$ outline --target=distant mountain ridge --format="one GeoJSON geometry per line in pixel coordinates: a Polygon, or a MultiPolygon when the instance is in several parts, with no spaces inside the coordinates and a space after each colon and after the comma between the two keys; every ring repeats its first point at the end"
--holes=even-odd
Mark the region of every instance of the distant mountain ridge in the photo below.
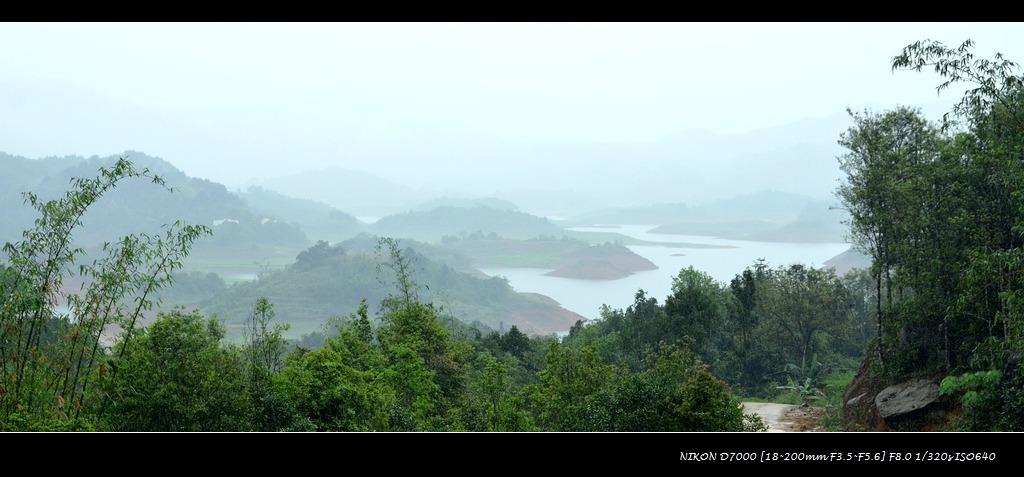
{"type": "Polygon", "coordinates": [[[841,175],[836,157],[843,152],[837,139],[853,123],[845,111],[737,134],[718,134],[697,130],[684,131],[650,142],[528,142],[503,139],[358,104],[340,104],[303,117],[283,106],[247,107],[227,106],[201,110],[142,108],[67,83],[0,83],[0,127],[0,141],[9,152],[48,151],[41,155],[132,150],[159,151],[179,168],[194,177],[204,177],[232,188],[259,186],[292,197],[320,201],[353,215],[378,217],[404,211],[439,196],[494,197],[514,203],[523,211],[542,216],[565,216],[610,207],[627,207],[663,203],[701,204],[768,188],[823,200],[831,196],[841,175]],[[285,124],[272,129],[270,119],[288,118],[285,124]]]}
{"type": "Polygon", "coordinates": [[[317,201],[357,216],[362,215],[379,217],[400,211],[409,210],[419,203],[435,198],[434,194],[398,184],[368,172],[337,167],[330,167],[324,169],[297,173],[292,175],[255,181],[250,181],[250,185],[274,191],[286,196],[317,201]]]}
{"type": "Polygon", "coordinates": [[[560,236],[562,227],[597,224],[645,224],[659,226],[655,232],[715,236],[728,238],[770,241],[843,241],[843,212],[832,210],[833,202],[777,190],[764,190],[695,206],[679,203],[600,209],[555,221],[520,211],[516,203],[494,197],[465,197],[431,196],[405,189],[369,174],[336,169],[330,174],[293,176],[295,188],[302,186],[302,177],[319,180],[305,185],[304,190],[312,190],[320,183],[327,195],[346,188],[336,182],[342,178],[378,191],[382,195],[391,196],[391,206],[382,206],[377,212],[393,209],[401,195],[396,190],[409,192],[400,212],[375,216],[376,223],[366,223],[326,202],[296,197],[259,186],[231,192],[222,184],[188,176],[166,160],[133,150],[118,156],[98,157],[73,156],[32,159],[0,153],[0,180],[5,186],[0,195],[6,218],[0,226],[0,236],[12,241],[34,221],[35,213],[24,203],[21,193],[30,190],[48,199],[65,192],[71,177],[94,177],[100,167],[109,167],[119,157],[127,157],[139,166],[160,175],[177,191],[169,195],[150,184],[129,184],[111,192],[112,198],[101,200],[86,222],[98,221],[97,232],[82,237],[93,243],[143,227],[153,230],[176,220],[217,227],[220,242],[248,242],[302,247],[321,239],[336,243],[364,232],[436,242],[445,236],[492,235],[508,239],[528,239],[543,235],[560,236]]]}
{"type": "Polygon", "coordinates": [[[0,198],[4,221],[0,221],[0,240],[19,241],[21,231],[31,227],[38,213],[23,201],[22,192],[33,192],[43,201],[61,198],[70,186],[73,178],[96,178],[101,168],[111,168],[119,158],[128,158],[139,172],[147,168],[150,174],[160,176],[171,191],[154,184],[147,178],[127,179],[109,191],[87,210],[75,238],[79,246],[92,247],[131,233],[154,233],[179,220],[187,224],[208,226],[218,230],[213,236],[200,239],[196,247],[241,245],[245,243],[302,247],[309,241],[299,227],[261,214],[249,206],[241,197],[228,191],[225,186],[208,180],[189,177],[165,160],[134,151],[115,156],[86,158],[79,156],[27,159],[6,154],[0,155],[0,170],[6,179],[4,193],[0,198]]]}

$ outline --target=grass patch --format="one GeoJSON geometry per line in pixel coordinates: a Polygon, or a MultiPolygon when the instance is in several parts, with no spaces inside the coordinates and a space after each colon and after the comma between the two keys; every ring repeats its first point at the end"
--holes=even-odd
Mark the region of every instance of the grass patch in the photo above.
{"type": "Polygon", "coordinates": [[[837,373],[832,373],[824,380],[825,388],[825,399],[821,400],[819,405],[825,408],[825,412],[819,424],[823,428],[829,431],[840,432],[844,430],[842,427],[842,397],[846,388],[854,378],[856,374],[855,369],[837,373]]]}
{"type": "Polygon", "coordinates": [[[183,261],[183,272],[192,272],[215,273],[225,279],[229,285],[238,279],[233,277],[258,274],[264,272],[282,269],[295,262],[295,257],[304,249],[275,247],[253,247],[238,251],[225,251],[203,250],[193,253],[183,261]]]}

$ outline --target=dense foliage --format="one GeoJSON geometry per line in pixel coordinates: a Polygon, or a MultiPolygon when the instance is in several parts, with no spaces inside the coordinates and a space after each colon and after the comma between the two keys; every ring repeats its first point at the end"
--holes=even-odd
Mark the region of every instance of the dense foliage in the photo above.
{"type": "Polygon", "coordinates": [[[73,242],[75,233],[84,223],[86,211],[119,183],[141,179],[166,187],[164,180],[147,169],[138,170],[124,158],[92,179],[72,179],[70,190],[60,199],[43,200],[33,193],[25,193],[25,201],[39,213],[35,226],[26,230],[21,241],[3,246],[7,259],[0,286],[0,429],[95,425],[90,414],[104,408],[113,397],[104,387],[119,375],[118,363],[130,350],[132,332],[115,345],[110,343],[113,330],[134,330],[154,304],[153,295],[168,284],[196,239],[209,234],[209,228],[176,223],[164,226],[164,234],[133,233],[103,244],[101,254],[90,256],[73,242]],[[71,292],[65,281],[73,276],[80,284],[80,293],[71,292]]]}
{"type": "MultiPolygon", "coordinates": [[[[592,323],[574,327],[565,341],[567,345],[592,347],[606,360],[637,372],[646,371],[645,353],[684,343],[707,364],[712,374],[728,383],[736,392],[763,398],[775,398],[795,375],[805,376],[824,363],[852,365],[860,357],[870,335],[855,333],[866,318],[857,308],[856,274],[839,278],[832,270],[814,269],[798,264],[773,268],[760,261],[735,276],[729,285],[717,282],[705,273],[691,267],[681,270],[673,280],[672,293],[662,304],[642,290],[636,292],[634,304],[624,310],[604,308],[600,319],[592,323]]],[[[823,375],[813,380],[812,385],[821,386],[823,375]]]]}
{"type": "MultiPolygon", "coordinates": [[[[82,251],[73,247],[73,233],[89,207],[106,192],[127,179],[146,178],[163,186],[163,179],[122,159],[110,170],[102,168],[97,179],[75,179],[65,199],[43,202],[30,193],[25,198],[42,215],[21,242],[6,245],[7,260],[2,268],[0,322],[2,380],[0,384],[0,430],[207,431],[461,431],[614,430],[737,431],[764,429],[757,418],[745,415],[725,383],[712,376],[687,348],[644,356],[651,368],[637,374],[615,364],[595,362],[595,351],[564,348],[555,338],[527,337],[514,326],[507,332],[485,332],[462,324],[432,302],[422,301],[416,275],[424,261],[390,237],[378,239],[372,273],[395,291],[381,300],[378,315],[372,319],[365,299],[357,311],[336,322],[336,330],[317,348],[290,345],[281,335],[289,326],[271,323],[276,314],[273,303],[263,296],[252,302],[242,342],[226,342],[224,324],[196,309],[155,310],[154,294],[169,285],[195,240],[212,232],[208,227],[174,224],[163,235],[131,234],[104,248],[107,253],[88,264],[82,251]],[[63,285],[66,277],[82,279],[81,294],[63,285]]],[[[336,260],[347,260],[345,251],[321,242],[299,254],[292,268],[299,271],[323,269],[336,260]]]]}
{"type": "MultiPolygon", "coordinates": [[[[517,326],[492,328],[454,314],[445,296],[420,284],[421,277],[456,295],[462,304],[503,302],[511,293],[504,279],[464,286],[470,277],[383,236],[373,238],[373,253],[350,253],[349,247],[366,248],[367,235],[340,247],[321,241],[301,252],[286,270],[265,274],[250,286],[228,288],[216,275],[175,275],[200,237],[223,234],[232,242],[248,236],[294,244],[305,240],[292,226],[244,231],[242,222],[219,222],[216,227],[141,222],[162,232],[129,231],[88,253],[75,242],[93,207],[123,210],[128,204],[99,201],[116,187],[166,186],[164,178],[121,158],[91,179],[73,178],[65,196],[27,193],[22,197],[38,216],[19,241],[6,243],[0,275],[0,430],[197,431],[764,431],[760,419],[743,413],[737,395],[810,401],[827,397],[830,373],[850,374],[869,349],[885,378],[895,381],[916,375],[943,376],[940,394],[961,399],[963,430],[1024,430],[1024,372],[1020,367],[1024,318],[1024,82],[1010,61],[975,59],[970,40],[954,50],[927,40],[910,45],[893,59],[893,69],[933,68],[951,84],[964,81],[976,84],[942,123],[932,123],[912,108],[850,114],[854,124],[838,141],[849,151],[838,159],[847,178],[836,192],[849,216],[850,237],[872,260],[871,268],[839,276],[833,270],[755,262],[724,284],[691,267],[678,271],[663,302],[639,289],[627,309],[602,308],[599,320],[576,323],[565,338],[526,335],[517,326]],[[302,289],[311,302],[338,304],[341,297],[360,300],[358,308],[336,315],[315,345],[285,339],[290,324],[277,324],[274,294],[287,287],[302,289]],[[218,289],[245,318],[232,321],[243,339],[226,340],[227,324],[205,308],[159,308],[176,277],[199,290],[218,289]],[[386,283],[386,295],[366,283],[386,283]]],[[[453,218],[443,206],[428,213],[411,213],[380,224],[380,229],[453,218]]],[[[496,239],[498,235],[467,229],[465,236],[449,236],[447,245],[496,239]]],[[[502,216],[548,232],[554,225],[506,210],[502,216]]],[[[190,181],[185,198],[226,192],[190,181]]],[[[252,221],[251,228],[274,222],[252,221]]]]}
{"type": "Polygon", "coordinates": [[[1023,430],[1024,424],[1020,363],[1024,325],[1024,268],[1024,88],[1016,64],[997,54],[991,61],[974,57],[970,40],[953,49],[929,40],[908,45],[892,62],[893,69],[932,69],[946,80],[937,87],[940,92],[957,82],[974,84],[940,124],[926,120],[918,110],[902,106],[885,112],[850,112],[854,124],[839,141],[849,151],[839,160],[848,177],[837,193],[850,213],[850,232],[857,245],[872,257],[875,325],[879,339],[874,347],[881,374],[893,381],[913,376],[948,376],[941,389],[944,395],[963,396],[966,430],[1023,430]]]}

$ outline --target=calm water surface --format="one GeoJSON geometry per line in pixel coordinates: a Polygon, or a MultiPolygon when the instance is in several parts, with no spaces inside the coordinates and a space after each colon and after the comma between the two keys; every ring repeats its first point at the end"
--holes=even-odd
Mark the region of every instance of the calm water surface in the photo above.
{"type": "Polygon", "coordinates": [[[687,267],[692,266],[724,284],[728,284],[734,276],[755,263],[756,259],[764,259],[771,268],[799,263],[814,267],[822,266],[824,262],[849,249],[850,243],[780,243],[733,240],[702,236],[655,234],[647,232],[655,226],[635,225],[624,225],[617,228],[599,227],[581,227],[568,229],[578,231],[615,232],[647,241],[717,245],[731,248],[684,248],[661,246],[628,246],[635,253],[646,258],[658,266],[658,270],[639,272],[619,280],[586,280],[544,276],[551,269],[519,268],[480,268],[482,272],[492,276],[504,276],[517,291],[544,294],[559,302],[563,307],[590,319],[599,318],[601,306],[605,304],[614,309],[624,309],[632,304],[637,290],[642,289],[662,303],[670,293],[673,277],[687,267]]]}

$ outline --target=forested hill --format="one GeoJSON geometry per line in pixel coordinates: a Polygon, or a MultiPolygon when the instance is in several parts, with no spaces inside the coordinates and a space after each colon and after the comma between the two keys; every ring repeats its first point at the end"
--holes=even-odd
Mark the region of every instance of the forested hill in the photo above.
{"type": "Polygon", "coordinates": [[[22,192],[31,192],[43,200],[57,199],[63,195],[74,178],[95,177],[99,168],[111,168],[121,156],[131,160],[139,170],[148,169],[152,175],[160,176],[173,192],[168,194],[153,186],[149,178],[134,178],[111,190],[89,209],[75,238],[82,247],[94,247],[117,237],[142,231],[150,232],[177,222],[214,227],[217,233],[203,239],[197,246],[219,248],[249,244],[296,247],[308,246],[309,240],[297,225],[261,213],[238,195],[228,191],[224,185],[203,179],[189,177],[165,160],[134,151],[127,151],[124,155],[86,158],[74,156],[33,159],[0,154],[0,175],[3,187],[0,191],[0,204],[7,219],[0,224],[0,241],[17,241],[22,231],[31,226],[37,215],[36,211],[26,204],[22,192]]]}
{"type": "Polygon", "coordinates": [[[265,217],[274,217],[287,222],[298,224],[312,242],[323,240],[333,243],[350,238],[364,231],[365,225],[354,216],[329,205],[314,200],[294,198],[275,191],[256,186],[252,186],[236,193],[245,200],[253,210],[265,217]]]}
{"type": "MultiPolygon", "coordinates": [[[[335,245],[321,242],[298,254],[294,263],[282,269],[261,274],[255,281],[236,283],[198,301],[188,301],[193,295],[168,296],[167,303],[195,306],[222,319],[233,337],[241,336],[241,327],[252,313],[252,303],[264,296],[274,303],[279,318],[291,325],[291,338],[322,331],[332,317],[344,317],[357,311],[363,299],[374,309],[395,290],[393,280],[379,264],[387,257],[380,257],[374,246],[378,241],[377,237],[362,235],[335,245]]],[[[438,247],[411,241],[395,241],[405,251],[420,300],[438,304],[446,315],[468,324],[475,324],[482,329],[507,329],[513,325],[529,335],[546,335],[567,330],[584,317],[564,309],[552,300],[539,295],[517,293],[503,277],[484,278],[464,273],[440,261],[427,258],[421,250],[437,257],[438,247]]],[[[209,276],[197,274],[177,278],[175,287],[193,288],[191,282],[209,285],[209,276]]],[[[455,263],[458,258],[448,258],[448,263],[455,263]]]]}
{"type": "Polygon", "coordinates": [[[372,224],[371,231],[379,235],[386,236],[404,237],[427,242],[438,242],[447,235],[464,238],[471,235],[488,236],[497,236],[514,239],[528,239],[543,235],[559,235],[563,232],[561,227],[544,218],[517,211],[501,210],[483,206],[471,207],[440,206],[424,212],[409,212],[387,216],[372,224]]]}

